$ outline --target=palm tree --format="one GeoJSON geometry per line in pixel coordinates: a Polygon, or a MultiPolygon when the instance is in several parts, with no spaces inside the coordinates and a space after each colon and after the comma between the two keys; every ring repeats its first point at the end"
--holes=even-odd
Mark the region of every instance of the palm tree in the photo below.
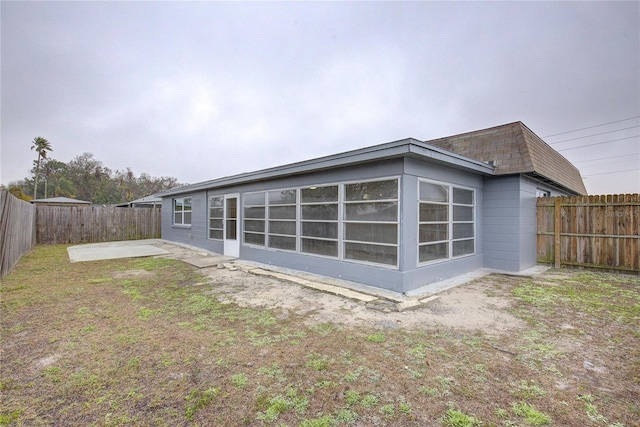
{"type": "Polygon", "coordinates": [[[39,172],[40,164],[42,158],[47,158],[47,151],[52,151],[51,145],[46,138],[38,136],[32,142],[31,149],[36,151],[38,153],[38,157],[36,163],[36,170],[34,186],[34,199],[38,198],[37,197],[37,188],[39,172]]]}

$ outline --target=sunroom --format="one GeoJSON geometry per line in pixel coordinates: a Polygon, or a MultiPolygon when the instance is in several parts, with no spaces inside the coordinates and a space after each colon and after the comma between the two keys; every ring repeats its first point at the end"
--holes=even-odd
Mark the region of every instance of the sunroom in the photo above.
{"type": "Polygon", "coordinates": [[[431,143],[407,139],[301,162],[181,187],[162,193],[162,237],[240,259],[343,279],[399,292],[411,291],[433,282],[454,277],[484,267],[518,271],[535,265],[535,202],[537,194],[559,195],[580,193],[581,179],[563,182],[549,178],[555,172],[549,169],[544,176],[534,169],[528,170],[531,160],[516,158],[527,151],[519,148],[521,143],[533,143],[540,153],[550,152],[552,160],[565,167],[575,168],[519,122],[456,137],[464,148],[479,140],[488,147],[482,154],[496,154],[522,162],[501,173],[502,161],[481,160],[451,151],[459,146],[443,139],[431,143]],[[504,150],[513,150],[514,155],[506,155],[504,150]],[[447,143],[449,150],[437,145],[447,143]]]}

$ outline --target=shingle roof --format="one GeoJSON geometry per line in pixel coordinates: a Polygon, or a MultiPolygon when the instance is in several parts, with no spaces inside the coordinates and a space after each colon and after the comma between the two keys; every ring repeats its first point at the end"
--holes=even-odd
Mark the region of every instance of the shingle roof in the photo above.
{"type": "Polygon", "coordinates": [[[578,169],[565,158],[547,144],[520,121],[495,127],[427,141],[426,142],[452,152],[486,162],[493,162],[496,175],[507,174],[527,174],[546,181],[550,181],[578,195],[586,195],[587,192],[578,169]]]}

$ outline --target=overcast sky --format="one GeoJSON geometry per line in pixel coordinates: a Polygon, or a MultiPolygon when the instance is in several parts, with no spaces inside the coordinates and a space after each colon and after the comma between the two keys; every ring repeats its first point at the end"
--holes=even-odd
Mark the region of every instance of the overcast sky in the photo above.
{"type": "Polygon", "coordinates": [[[315,2],[310,3],[126,2],[1,2],[1,184],[27,177],[36,153],[29,148],[36,135],[46,137],[54,147],[50,157],[66,162],[87,151],[113,170],[130,167],[137,175],[172,176],[184,183],[193,183],[406,138],[428,140],[520,120],[580,168],[590,194],[640,193],[640,2],[315,2]]]}

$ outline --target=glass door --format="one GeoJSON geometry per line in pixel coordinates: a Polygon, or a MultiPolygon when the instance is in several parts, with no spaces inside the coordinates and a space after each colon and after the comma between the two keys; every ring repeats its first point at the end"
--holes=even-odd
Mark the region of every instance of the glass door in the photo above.
{"type": "Polygon", "coordinates": [[[239,236],[238,205],[239,195],[237,194],[224,195],[224,255],[235,257],[239,257],[239,245],[238,234],[239,236]]]}

